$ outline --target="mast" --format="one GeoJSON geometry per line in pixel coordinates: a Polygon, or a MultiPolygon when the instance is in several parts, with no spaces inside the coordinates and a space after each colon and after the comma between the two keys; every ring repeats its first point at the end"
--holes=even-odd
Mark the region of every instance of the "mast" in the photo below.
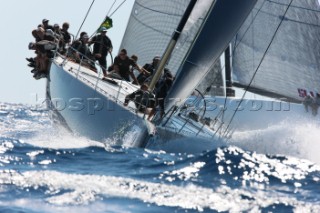
{"type": "Polygon", "coordinates": [[[232,72],[231,49],[231,45],[229,45],[225,51],[225,78],[226,84],[225,82],[226,88],[226,96],[229,97],[234,97],[235,95],[235,90],[232,89],[232,72]]]}
{"type": "Polygon", "coordinates": [[[162,57],[156,72],[149,86],[149,91],[153,91],[154,88],[157,82],[161,76],[163,70],[170,56],[173,51],[178,40],[184,27],[187,22],[190,15],[197,1],[198,0],[191,0],[182,18],[169,43],[162,57]]]}

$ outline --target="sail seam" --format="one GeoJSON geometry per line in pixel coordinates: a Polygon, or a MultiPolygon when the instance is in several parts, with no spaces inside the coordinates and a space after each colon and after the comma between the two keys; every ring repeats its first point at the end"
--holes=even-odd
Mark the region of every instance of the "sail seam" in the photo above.
{"type": "Polygon", "coordinates": [[[152,9],[142,5],[138,2],[136,2],[136,4],[145,9],[155,12],[162,14],[173,16],[177,16],[180,17],[184,14],[177,14],[171,13],[167,13],[157,10],[152,9]]]}
{"type": "Polygon", "coordinates": [[[236,38],[235,43],[235,47],[233,51],[232,55],[234,55],[237,48],[243,40],[249,30],[255,21],[257,17],[260,12],[263,12],[262,9],[265,3],[265,0],[262,5],[259,9],[256,14],[252,20],[250,24],[243,34],[242,39],[241,37],[240,42],[239,40],[237,44],[237,35],[236,38]]]}
{"type": "MultiPolygon", "coordinates": [[[[304,10],[311,11],[315,12],[320,13],[320,10],[310,9],[312,8],[307,8],[299,6],[290,6],[293,8],[303,9],[304,10]]],[[[268,2],[280,5],[287,6],[287,4],[273,1],[274,0],[267,0],[268,2]]]]}
{"type": "Polygon", "coordinates": [[[146,24],[137,18],[138,17],[132,16],[133,18],[147,28],[148,28],[157,32],[159,32],[159,33],[169,37],[172,35],[170,34],[168,34],[157,29],[152,27],[151,26],[146,24]]]}

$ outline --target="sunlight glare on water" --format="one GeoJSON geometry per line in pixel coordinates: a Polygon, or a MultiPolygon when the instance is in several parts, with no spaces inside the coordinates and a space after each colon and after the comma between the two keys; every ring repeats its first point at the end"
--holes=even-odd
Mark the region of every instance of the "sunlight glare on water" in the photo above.
{"type": "MultiPolygon", "coordinates": [[[[133,148],[117,146],[117,138],[106,141],[109,145],[71,134],[56,127],[50,120],[46,111],[34,111],[24,105],[10,105],[0,116],[0,211],[40,212],[72,212],[169,212],[180,211],[267,212],[320,212],[319,199],[320,168],[315,159],[319,135],[317,125],[311,124],[306,126],[283,124],[256,131],[236,132],[231,141],[221,141],[215,146],[208,146],[209,152],[187,154],[179,151],[184,149],[188,151],[188,144],[192,143],[201,146],[207,142],[194,138],[173,140],[164,147],[159,142],[156,149],[133,148]]],[[[123,139],[129,147],[139,128],[133,128],[133,132],[128,132],[123,139]]]]}

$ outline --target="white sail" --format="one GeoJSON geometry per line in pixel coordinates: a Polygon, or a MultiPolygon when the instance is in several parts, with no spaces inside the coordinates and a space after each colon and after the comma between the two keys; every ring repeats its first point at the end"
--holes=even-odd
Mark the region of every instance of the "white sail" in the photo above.
{"type": "Polygon", "coordinates": [[[197,37],[189,51],[183,63],[180,67],[173,85],[167,97],[167,109],[170,110],[171,106],[175,105],[178,106],[182,105],[187,98],[213,67],[216,61],[227,47],[247,17],[250,13],[256,2],[255,0],[217,0],[212,5],[204,23],[197,37]]]}
{"type": "Polygon", "coordinates": [[[320,56],[320,6],[318,0],[259,0],[256,6],[237,35],[234,43],[233,68],[235,79],[233,79],[246,88],[249,84],[251,90],[258,89],[278,97],[284,97],[300,101],[307,92],[311,92],[315,93],[320,91],[320,64],[319,60],[320,56]]]}

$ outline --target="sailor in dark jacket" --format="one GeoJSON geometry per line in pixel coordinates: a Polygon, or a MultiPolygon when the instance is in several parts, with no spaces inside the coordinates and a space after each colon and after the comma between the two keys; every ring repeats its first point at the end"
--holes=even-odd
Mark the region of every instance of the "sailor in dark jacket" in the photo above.
{"type": "Polygon", "coordinates": [[[106,34],[107,33],[107,29],[104,27],[103,27],[99,30],[102,32],[92,37],[93,38],[89,41],[89,45],[94,44],[93,49],[93,54],[96,60],[98,60],[99,63],[103,71],[104,76],[106,76],[107,63],[106,58],[109,52],[111,52],[113,48],[112,43],[110,39],[106,34]]]}
{"type": "Polygon", "coordinates": [[[89,39],[89,35],[84,32],[80,34],[80,39],[73,42],[71,46],[71,50],[69,54],[71,58],[74,58],[78,64],[79,63],[81,62],[82,65],[87,67],[96,72],[96,67],[95,67],[92,54],[88,45],[89,39]]]}
{"type": "Polygon", "coordinates": [[[80,38],[79,40],[74,41],[71,47],[75,50],[77,50],[73,53],[75,53],[75,57],[78,63],[80,60],[87,57],[87,58],[91,58],[92,56],[92,54],[88,46],[88,44],[89,36],[87,34],[83,34],[80,38]]]}
{"type": "Polygon", "coordinates": [[[128,106],[129,101],[133,101],[138,111],[144,113],[149,114],[150,110],[149,112],[148,108],[153,108],[155,103],[155,99],[153,94],[148,91],[148,87],[146,84],[142,84],[144,85],[141,85],[140,89],[126,96],[125,99],[124,106],[128,106]]]}
{"type": "Polygon", "coordinates": [[[150,120],[155,113],[156,111],[156,107],[159,106],[160,110],[160,117],[161,119],[164,115],[165,109],[165,100],[166,96],[172,85],[174,80],[174,77],[168,68],[165,68],[164,71],[162,78],[158,81],[155,87],[155,104],[150,113],[149,114],[148,120],[150,120]]]}
{"type": "Polygon", "coordinates": [[[147,79],[155,73],[156,69],[157,68],[160,61],[160,57],[159,56],[155,56],[153,59],[152,63],[147,63],[142,67],[141,71],[142,71],[137,77],[138,82],[140,85],[144,83],[147,79]]]}

